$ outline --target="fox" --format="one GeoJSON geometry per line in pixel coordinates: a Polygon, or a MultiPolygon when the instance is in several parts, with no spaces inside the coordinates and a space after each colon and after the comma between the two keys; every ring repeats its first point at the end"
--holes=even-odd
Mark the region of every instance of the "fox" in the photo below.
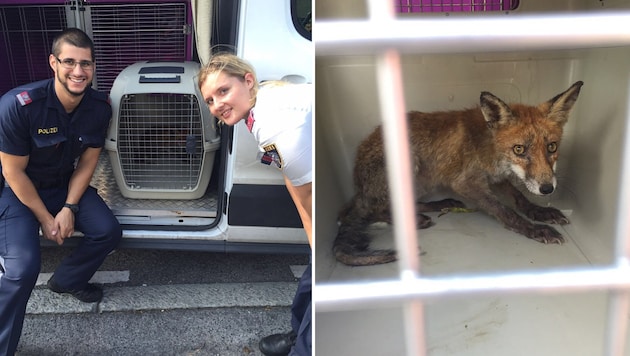
{"type": "MultiPolygon", "coordinates": [[[[557,189],[556,167],[563,130],[583,84],[579,80],[563,92],[536,106],[514,103],[509,105],[488,91],[481,92],[478,106],[462,110],[425,113],[417,111],[408,112],[407,119],[414,182],[416,225],[419,230],[433,226],[432,218],[422,213],[467,207],[457,197],[476,206],[477,210],[482,211],[494,217],[508,229],[535,241],[546,244],[562,244],[565,238],[550,224],[569,225],[569,219],[559,210],[553,207],[543,207],[530,202],[522,191],[538,196],[548,196],[557,189]],[[422,199],[428,195],[445,191],[451,191],[456,197],[428,202],[422,199]],[[511,198],[511,206],[504,202],[505,198],[511,198]]],[[[390,249],[370,249],[369,225],[376,222],[392,223],[382,130],[380,125],[360,143],[357,149],[353,173],[355,194],[338,215],[339,229],[333,245],[333,253],[338,261],[349,266],[362,266],[388,263],[397,260],[397,251],[390,249]]]]}

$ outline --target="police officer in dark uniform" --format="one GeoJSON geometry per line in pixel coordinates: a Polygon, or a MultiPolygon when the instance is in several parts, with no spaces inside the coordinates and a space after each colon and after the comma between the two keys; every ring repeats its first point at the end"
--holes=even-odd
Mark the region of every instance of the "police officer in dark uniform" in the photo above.
{"type": "Polygon", "coordinates": [[[92,89],[91,85],[95,69],[93,43],[83,31],[76,29],[67,29],[54,39],[49,63],[54,73],[54,78],[13,89],[0,98],[0,162],[4,183],[0,188],[0,355],[11,355],[15,353],[21,333],[27,303],[40,271],[40,251],[39,228],[45,238],[60,244],[73,234],[75,228],[85,235],[76,249],[62,261],[48,282],[48,286],[52,291],[71,295],[84,302],[99,302],[103,294],[99,286],[87,283],[107,256],[119,243],[122,233],[120,225],[108,207],[89,184],[97,164],[111,116],[111,110],[107,96],[92,89]]]}

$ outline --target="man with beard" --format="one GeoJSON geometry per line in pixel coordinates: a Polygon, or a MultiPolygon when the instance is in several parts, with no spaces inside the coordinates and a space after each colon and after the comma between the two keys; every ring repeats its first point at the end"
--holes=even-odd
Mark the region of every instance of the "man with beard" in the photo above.
{"type": "Polygon", "coordinates": [[[0,188],[0,355],[11,355],[15,353],[21,333],[27,303],[40,271],[40,250],[39,229],[44,237],[61,245],[76,229],[85,233],[76,249],[62,261],[48,282],[48,286],[53,292],[71,295],[84,302],[99,302],[103,295],[101,288],[88,282],[107,256],[119,243],[122,233],[119,223],[105,203],[89,184],[103,146],[112,112],[107,96],[92,89],[91,85],[95,69],[93,43],[82,30],[68,28],[54,39],[49,64],[54,74],[53,78],[13,89],[0,98],[0,165],[4,182],[0,188]]]}

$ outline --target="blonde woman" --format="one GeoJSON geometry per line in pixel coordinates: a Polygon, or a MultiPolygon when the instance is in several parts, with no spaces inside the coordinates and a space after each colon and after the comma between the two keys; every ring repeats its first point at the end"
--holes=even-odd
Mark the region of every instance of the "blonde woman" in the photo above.
{"type": "MultiPolygon", "coordinates": [[[[254,69],[249,63],[232,54],[216,54],[201,70],[199,76],[200,91],[212,114],[225,124],[234,125],[244,119],[248,129],[254,136],[263,155],[261,159],[262,163],[276,166],[282,171],[287,188],[296,206],[309,241],[312,248],[312,107],[313,89],[311,84],[292,84],[276,82],[259,85],[254,69]]],[[[275,334],[263,338],[260,343],[260,350],[267,355],[311,355],[311,268],[310,263],[300,281],[292,307],[292,331],[284,334],[275,334]]]]}

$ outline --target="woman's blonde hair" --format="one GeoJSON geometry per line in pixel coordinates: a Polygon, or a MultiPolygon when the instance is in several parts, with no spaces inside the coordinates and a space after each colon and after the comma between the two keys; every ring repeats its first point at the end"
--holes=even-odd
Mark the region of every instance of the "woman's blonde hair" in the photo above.
{"type": "Polygon", "coordinates": [[[255,102],[259,86],[255,71],[251,64],[235,55],[230,53],[218,53],[213,55],[212,55],[208,63],[201,67],[198,77],[198,86],[201,87],[208,77],[213,74],[218,74],[222,72],[230,76],[245,80],[245,74],[250,73],[253,75],[254,83],[252,90],[252,102],[255,102]]]}

